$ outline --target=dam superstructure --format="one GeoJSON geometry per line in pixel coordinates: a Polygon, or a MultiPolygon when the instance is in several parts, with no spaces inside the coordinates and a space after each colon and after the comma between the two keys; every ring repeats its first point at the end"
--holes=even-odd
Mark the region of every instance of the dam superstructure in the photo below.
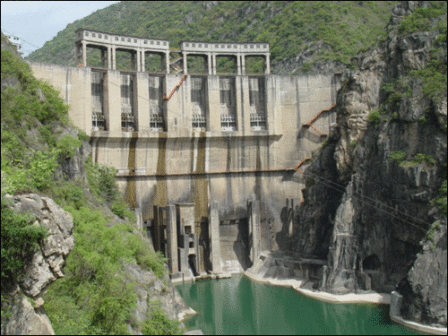
{"type": "Polygon", "coordinates": [[[180,52],[183,56],[183,73],[171,74],[169,41],[122,36],[78,29],[77,51],[83,66],[67,67],[29,62],[36,77],[47,81],[58,89],[70,108],[69,115],[74,124],[90,136],[93,161],[117,169],[117,182],[126,199],[135,210],[142,225],[148,228],[156,248],[170,258],[169,264],[172,274],[204,273],[239,272],[249,267],[262,250],[284,248],[292,234],[294,206],[300,204],[303,176],[294,168],[306,161],[325,139],[336,117],[332,112],[339,83],[338,75],[280,76],[269,74],[269,44],[182,42],[180,52]],[[165,54],[166,73],[152,73],[145,70],[144,54],[149,51],[165,54]],[[207,60],[207,74],[188,74],[187,58],[188,53],[202,54],[207,60]],[[117,48],[130,50],[136,62],[134,70],[117,70],[114,53],[117,48]],[[216,57],[223,54],[235,56],[237,68],[234,74],[216,74],[216,57]],[[244,58],[249,55],[265,56],[265,68],[261,74],[246,74],[244,58]],[[90,46],[102,50],[103,67],[86,67],[86,48],[90,46]]]}

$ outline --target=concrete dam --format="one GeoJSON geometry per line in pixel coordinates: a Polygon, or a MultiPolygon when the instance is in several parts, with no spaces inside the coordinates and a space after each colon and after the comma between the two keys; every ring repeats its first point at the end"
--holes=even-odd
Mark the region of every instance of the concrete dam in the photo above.
{"type": "Polygon", "coordinates": [[[36,78],[46,80],[60,91],[61,96],[69,106],[69,116],[74,124],[90,136],[93,162],[116,168],[116,180],[125,198],[136,213],[140,225],[148,230],[156,250],[162,251],[168,258],[173,279],[192,274],[241,272],[251,266],[263,250],[284,249],[293,231],[294,212],[301,200],[301,190],[304,186],[300,169],[322,143],[336,119],[333,109],[340,84],[338,75],[278,76],[269,74],[269,45],[262,43],[224,43],[182,42],[178,51],[182,56],[183,68],[172,74],[169,42],[80,29],[76,43],[80,66],[70,67],[29,62],[36,78]],[[145,56],[152,53],[164,55],[164,73],[147,72],[145,68],[145,56]],[[265,71],[261,74],[246,74],[245,58],[256,55],[265,57],[265,71]],[[206,59],[206,73],[188,73],[187,58],[191,53],[206,59]],[[220,74],[216,59],[221,56],[235,57],[237,69],[233,74],[220,74]],[[116,70],[116,50],[130,52],[134,70],[116,70]],[[86,47],[101,49],[102,66],[87,66],[86,47]]]}

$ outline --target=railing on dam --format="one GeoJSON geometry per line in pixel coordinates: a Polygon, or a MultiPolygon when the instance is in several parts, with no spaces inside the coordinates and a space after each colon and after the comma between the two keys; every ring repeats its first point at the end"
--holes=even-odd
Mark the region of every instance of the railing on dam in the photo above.
{"type": "Polygon", "coordinates": [[[116,58],[117,51],[126,52],[130,55],[132,69],[138,72],[146,72],[146,64],[145,59],[147,54],[157,54],[162,55],[163,68],[165,73],[170,73],[170,66],[182,59],[183,67],[183,74],[187,74],[187,55],[196,55],[203,56],[207,61],[207,70],[209,75],[216,75],[217,62],[216,58],[220,56],[230,56],[236,58],[236,73],[240,75],[244,75],[246,70],[245,61],[246,57],[260,56],[265,58],[265,74],[270,74],[270,59],[269,44],[265,42],[261,43],[241,43],[184,41],[180,43],[180,50],[170,50],[169,41],[151,38],[132,36],[99,31],[89,29],[81,28],[76,31],[76,44],[78,64],[88,67],[87,60],[87,48],[92,48],[99,49],[101,53],[101,67],[109,69],[116,69],[117,65],[116,58]],[[170,62],[170,53],[179,53],[183,56],[176,57],[170,62]]]}

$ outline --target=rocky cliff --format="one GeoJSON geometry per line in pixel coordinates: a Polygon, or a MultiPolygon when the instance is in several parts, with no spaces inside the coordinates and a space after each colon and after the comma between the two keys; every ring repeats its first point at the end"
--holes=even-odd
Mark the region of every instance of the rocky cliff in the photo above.
{"type": "Polygon", "coordinates": [[[436,2],[400,2],[395,8],[387,29],[388,37],[377,49],[355,59],[359,69],[344,71],[342,79],[343,85],[337,96],[337,124],[324,146],[305,173],[307,187],[304,191],[304,204],[300,207],[293,249],[305,257],[327,259],[328,268],[324,268],[324,276],[314,286],[333,293],[345,293],[366,290],[389,292],[397,288],[404,298],[401,314],[408,319],[437,326],[446,326],[446,204],[444,213],[436,205],[440,187],[446,178],[446,54],[446,11],[436,2]],[[438,85],[439,74],[444,77],[438,85]]]}
{"type": "Polygon", "coordinates": [[[57,279],[64,276],[62,270],[67,256],[74,246],[73,225],[73,217],[56,204],[52,199],[34,194],[25,194],[14,196],[6,196],[11,202],[11,207],[17,212],[28,212],[34,215],[36,219],[33,225],[43,226],[47,229],[48,235],[43,242],[39,251],[35,253],[25,269],[25,273],[16,287],[8,296],[9,308],[11,315],[7,323],[2,323],[2,334],[54,334],[53,328],[44,310],[42,297],[47,287],[57,279]]]}

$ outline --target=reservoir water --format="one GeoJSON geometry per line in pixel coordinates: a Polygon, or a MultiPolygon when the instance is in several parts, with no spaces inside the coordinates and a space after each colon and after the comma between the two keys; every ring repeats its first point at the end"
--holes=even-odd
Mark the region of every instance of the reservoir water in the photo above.
{"type": "Polygon", "coordinates": [[[271,286],[253,281],[242,275],[234,275],[231,279],[210,280],[178,285],[177,289],[188,305],[199,313],[183,322],[189,330],[200,329],[206,334],[232,334],[237,335],[252,334],[314,334],[318,335],[337,334],[367,334],[418,335],[418,333],[392,322],[388,316],[388,306],[368,304],[335,304],[324,302],[306,297],[290,288],[271,286]]]}

